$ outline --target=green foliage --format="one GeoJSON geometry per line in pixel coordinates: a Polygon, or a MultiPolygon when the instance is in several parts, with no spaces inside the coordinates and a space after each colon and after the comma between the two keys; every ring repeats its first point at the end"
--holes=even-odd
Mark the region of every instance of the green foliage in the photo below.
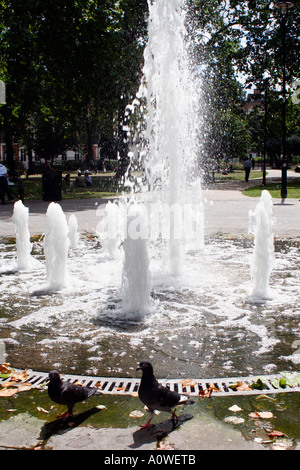
{"type": "MultiPolygon", "coordinates": [[[[266,186],[259,186],[247,189],[243,192],[246,196],[253,197],[260,197],[263,190],[265,189],[269,191],[272,197],[272,198],[276,198],[281,199],[281,183],[267,183],[266,186]]],[[[287,187],[288,193],[288,197],[294,199],[300,199],[300,181],[297,180],[291,181],[288,178],[287,187]]]]}
{"type": "MultiPolygon", "coordinates": [[[[7,105],[0,106],[0,129],[5,135],[8,165],[12,166],[13,153],[12,140],[25,144],[30,158],[33,148],[40,157],[51,159],[67,148],[79,148],[90,161],[92,154],[92,143],[101,141],[111,144],[113,139],[114,157],[118,151],[122,158],[126,157],[128,143],[122,129],[125,119],[126,105],[131,102],[138,88],[143,60],[142,54],[147,36],[147,0],[53,0],[46,2],[42,0],[0,0],[0,79],[6,83],[7,105]]],[[[267,133],[268,154],[276,164],[280,164],[281,108],[280,86],[282,79],[281,13],[273,7],[269,0],[187,0],[187,24],[194,70],[202,84],[204,98],[202,107],[203,125],[201,130],[202,160],[208,165],[211,160],[243,158],[250,147],[252,151],[263,152],[263,112],[258,109],[246,116],[241,109],[246,95],[238,78],[241,73],[247,76],[247,85],[254,85],[262,90],[265,83],[265,76],[269,77],[269,93],[267,133]]],[[[293,80],[300,77],[299,39],[298,28],[300,12],[300,2],[294,2],[294,8],[286,17],[287,112],[288,153],[292,156],[298,153],[300,126],[299,106],[291,101],[293,80]]]]}
{"type": "Polygon", "coordinates": [[[33,148],[33,136],[38,135],[34,142],[34,147],[39,156],[45,156],[47,146],[49,157],[53,158],[66,147],[81,147],[91,159],[91,145],[103,135],[112,136],[115,126],[115,120],[119,118],[120,101],[134,93],[137,87],[137,80],[143,48],[143,39],[146,33],[146,25],[145,16],[147,8],[147,0],[85,0],[67,1],[53,0],[46,2],[39,0],[2,0],[0,15],[0,77],[6,83],[7,97],[7,105],[0,108],[2,128],[8,138],[18,140],[26,144],[28,148],[33,148]]]}
{"type": "MultiPolygon", "coordinates": [[[[242,74],[246,77],[246,86],[254,86],[264,92],[265,77],[269,77],[268,86],[269,95],[267,132],[268,146],[267,150],[275,164],[280,164],[282,122],[280,88],[282,80],[282,40],[281,15],[279,10],[274,8],[269,0],[256,1],[252,0],[188,0],[190,33],[193,39],[194,59],[200,74],[205,97],[204,114],[204,158],[208,163],[214,159],[237,157],[244,157],[246,149],[259,152],[263,152],[264,132],[264,116],[263,109],[257,109],[246,116],[240,111],[245,97],[239,78],[242,74]]],[[[294,8],[286,17],[286,37],[287,97],[292,95],[291,86],[294,80],[299,77],[300,64],[298,27],[300,18],[300,2],[295,2],[294,8]]],[[[287,129],[291,142],[289,148],[292,153],[298,148],[295,138],[291,139],[292,135],[299,136],[300,131],[299,118],[299,105],[294,104],[290,98],[287,104],[287,129]]]]}

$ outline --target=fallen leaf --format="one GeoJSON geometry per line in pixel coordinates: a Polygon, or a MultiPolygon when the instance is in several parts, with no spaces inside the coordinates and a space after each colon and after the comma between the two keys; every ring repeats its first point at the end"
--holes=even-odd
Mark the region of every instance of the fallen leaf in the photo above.
{"type": "Polygon", "coordinates": [[[101,384],[98,380],[98,382],[96,382],[95,386],[101,390],[102,388],[101,384]]]}
{"type": "Polygon", "coordinates": [[[250,389],[257,389],[262,390],[267,388],[267,386],[259,377],[256,382],[254,382],[250,385],[250,389]]]}
{"type": "Polygon", "coordinates": [[[266,399],[270,401],[274,401],[272,402],[276,401],[276,399],[267,395],[263,394],[261,396],[260,394],[257,398],[256,396],[256,400],[262,399],[266,399]]]}
{"type": "Polygon", "coordinates": [[[273,413],[271,412],[258,412],[257,411],[249,413],[249,417],[257,419],[257,418],[268,419],[272,418],[273,417],[273,413]]]}
{"type": "Polygon", "coordinates": [[[41,407],[37,407],[37,410],[44,413],[48,414],[50,412],[41,407]]]}
{"type": "Polygon", "coordinates": [[[18,392],[18,389],[17,388],[11,389],[13,388],[7,388],[5,389],[0,391],[0,397],[8,397],[12,396],[18,392]]]}
{"type": "Polygon", "coordinates": [[[258,412],[255,411],[255,412],[248,413],[250,414],[248,416],[252,418],[259,418],[260,417],[258,412]]]}
{"type": "Polygon", "coordinates": [[[115,386],[114,391],[122,391],[126,389],[126,387],[125,386],[119,386],[121,387],[116,387],[115,386]]]}
{"type": "Polygon", "coordinates": [[[273,418],[273,413],[271,412],[259,412],[260,417],[264,419],[268,419],[273,418]]]}
{"type": "Polygon", "coordinates": [[[277,437],[283,437],[286,435],[280,431],[273,430],[272,432],[268,433],[268,435],[270,438],[277,437]]]}
{"type": "Polygon", "coordinates": [[[249,385],[243,382],[239,382],[237,385],[236,390],[239,391],[249,391],[252,389],[248,386],[249,385]]]}
{"type": "Polygon", "coordinates": [[[11,381],[8,381],[3,384],[1,384],[4,390],[0,390],[0,396],[5,397],[13,396],[15,394],[21,392],[30,390],[33,386],[29,383],[25,382],[21,383],[14,381],[9,380],[11,381]]]}
{"type": "Polygon", "coordinates": [[[10,374],[12,371],[10,367],[10,364],[8,363],[4,363],[0,364],[0,374],[10,374]]]}
{"type": "Polygon", "coordinates": [[[144,416],[144,413],[138,410],[133,410],[129,415],[129,417],[135,418],[139,418],[144,416]]]}
{"type": "Polygon", "coordinates": [[[231,406],[229,409],[229,411],[236,412],[242,411],[242,410],[239,406],[235,405],[231,406]]]}
{"type": "Polygon", "coordinates": [[[189,379],[183,379],[181,382],[184,388],[185,387],[190,386],[190,387],[194,387],[197,383],[195,380],[189,379]]]}
{"type": "Polygon", "coordinates": [[[25,370],[19,373],[13,373],[11,376],[11,380],[14,381],[22,381],[27,379],[28,377],[27,370],[25,370]]]}
{"type": "Polygon", "coordinates": [[[206,389],[201,391],[201,389],[198,394],[200,397],[209,398],[211,397],[213,391],[218,391],[217,387],[211,386],[210,387],[206,389]]]}
{"type": "Polygon", "coordinates": [[[138,397],[138,392],[132,392],[131,395],[133,397],[138,397]]]}
{"type": "Polygon", "coordinates": [[[209,389],[213,390],[211,391],[219,392],[219,389],[213,384],[209,384],[209,389]]]}
{"type": "Polygon", "coordinates": [[[284,438],[282,439],[280,439],[276,440],[272,447],[273,450],[289,450],[293,448],[293,440],[284,438]]]}
{"type": "Polygon", "coordinates": [[[96,408],[97,409],[101,410],[106,409],[106,406],[104,405],[97,405],[96,408]]]}
{"type": "Polygon", "coordinates": [[[15,385],[17,383],[15,382],[7,381],[5,382],[0,384],[3,388],[8,388],[15,385]]]}
{"type": "Polygon", "coordinates": [[[245,383],[241,381],[238,381],[238,382],[228,385],[228,389],[229,388],[233,390],[244,391],[250,391],[253,389],[249,388],[248,384],[245,383]]]}
{"type": "Polygon", "coordinates": [[[19,386],[18,387],[17,391],[20,392],[26,391],[31,389],[32,387],[32,385],[30,384],[24,383],[26,384],[22,384],[19,386]]]}
{"type": "Polygon", "coordinates": [[[177,450],[177,449],[174,444],[169,444],[161,442],[158,445],[157,450],[177,450]]]}
{"type": "Polygon", "coordinates": [[[236,424],[241,424],[245,422],[245,419],[240,417],[232,416],[230,416],[226,418],[223,420],[227,423],[236,424]]]}
{"type": "Polygon", "coordinates": [[[10,364],[8,363],[4,363],[0,364],[0,378],[8,378],[10,377],[12,373],[12,369],[10,368],[10,364]]]}

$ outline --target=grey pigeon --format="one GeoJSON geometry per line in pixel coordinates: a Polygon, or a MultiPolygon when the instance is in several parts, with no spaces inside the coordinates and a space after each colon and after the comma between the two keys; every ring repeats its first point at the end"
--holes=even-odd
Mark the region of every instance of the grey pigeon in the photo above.
{"type": "Polygon", "coordinates": [[[188,395],[183,395],[169,389],[158,382],[153,373],[153,369],[152,364],[148,361],[141,361],[137,369],[142,371],[142,377],[138,392],[139,398],[147,407],[150,414],[150,418],[146,424],[141,427],[144,428],[148,428],[152,419],[154,410],[164,411],[172,413],[172,420],[178,419],[174,411],[171,410],[178,405],[185,404],[191,404],[196,403],[190,399],[188,395]]]}
{"type": "Polygon", "coordinates": [[[69,410],[59,417],[69,417],[73,416],[73,408],[75,403],[84,401],[94,394],[98,394],[102,395],[98,388],[87,387],[79,384],[70,383],[70,382],[62,380],[58,371],[54,370],[49,372],[48,394],[50,399],[56,403],[66,405],[69,410]]]}

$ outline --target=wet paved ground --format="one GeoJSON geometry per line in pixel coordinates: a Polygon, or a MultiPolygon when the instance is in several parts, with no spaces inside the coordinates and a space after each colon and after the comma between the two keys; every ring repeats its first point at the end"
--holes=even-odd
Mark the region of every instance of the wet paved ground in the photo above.
{"type": "MultiPolygon", "coordinates": [[[[157,428],[145,432],[139,430],[140,421],[129,418],[130,411],[137,409],[143,412],[143,408],[137,397],[127,398],[122,401],[117,397],[112,400],[105,397],[99,401],[107,408],[99,410],[94,408],[98,403],[90,403],[79,408],[73,424],[64,420],[56,421],[57,406],[52,411],[47,392],[31,390],[10,398],[0,398],[0,448],[5,449],[25,448],[72,449],[94,449],[145,450],[156,451],[163,444],[178,450],[213,449],[262,449],[275,447],[299,449],[299,393],[283,394],[272,399],[248,400],[240,398],[233,403],[217,397],[197,402],[195,407],[186,408],[182,413],[191,413],[192,418],[173,431],[168,428],[167,416],[159,416],[155,418],[154,423],[165,423],[166,433],[163,437],[157,432],[157,428]],[[233,414],[227,410],[234,404],[238,404],[242,410],[239,415],[246,421],[238,425],[227,423],[223,419],[233,414]],[[253,421],[248,416],[252,410],[272,411],[274,419],[253,421]],[[282,430],[285,436],[270,443],[265,428],[282,430]],[[117,421],[123,415],[123,421],[117,421]],[[47,411],[39,411],[38,407],[47,411]]],[[[242,235],[247,231],[249,210],[255,207],[257,200],[245,197],[237,190],[211,190],[204,191],[207,235],[217,234],[242,235]]],[[[275,237],[300,237],[299,201],[287,199],[284,205],[274,200],[274,213],[277,221],[275,237]]],[[[61,201],[62,208],[67,214],[75,213],[78,219],[80,231],[94,232],[98,222],[97,210],[105,201],[88,200],[86,201],[61,201]]],[[[44,232],[46,211],[49,203],[31,201],[27,203],[30,210],[30,230],[32,234],[44,232]]],[[[0,208],[0,236],[14,236],[14,226],[11,219],[13,205],[9,204],[0,208]]]]}

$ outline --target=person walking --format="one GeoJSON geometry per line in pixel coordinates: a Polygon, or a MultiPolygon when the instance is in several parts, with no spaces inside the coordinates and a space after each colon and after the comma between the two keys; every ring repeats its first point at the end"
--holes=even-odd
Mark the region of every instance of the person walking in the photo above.
{"type": "Polygon", "coordinates": [[[248,182],[249,180],[250,173],[252,165],[250,160],[248,157],[247,159],[244,163],[245,177],[245,181],[248,182]]]}
{"type": "Polygon", "coordinates": [[[0,197],[2,205],[6,204],[5,199],[5,192],[7,195],[9,200],[13,200],[14,198],[11,194],[8,182],[8,175],[6,167],[1,163],[0,164],[0,197]]]}

